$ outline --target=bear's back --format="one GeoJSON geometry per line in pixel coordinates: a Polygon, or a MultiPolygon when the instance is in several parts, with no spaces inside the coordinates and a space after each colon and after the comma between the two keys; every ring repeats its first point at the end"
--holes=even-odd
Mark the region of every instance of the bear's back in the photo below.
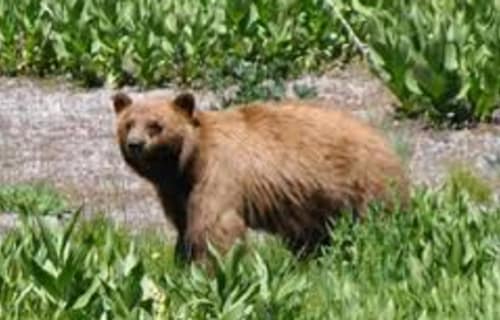
{"type": "MultiPolygon", "coordinates": [[[[308,222],[307,215],[296,211],[317,211],[316,215],[329,215],[333,209],[359,205],[364,206],[368,200],[377,198],[383,200],[387,197],[387,178],[395,180],[396,188],[406,188],[405,176],[398,158],[382,136],[376,130],[347,114],[340,111],[291,103],[284,103],[279,105],[256,104],[221,112],[208,113],[201,117],[200,142],[200,152],[210,172],[223,170],[227,175],[226,179],[232,179],[234,188],[239,188],[247,218],[251,225],[274,226],[276,231],[281,228],[277,225],[287,220],[289,225],[281,227],[287,230],[300,229],[308,222]]],[[[405,190],[399,190],[401,197],[405,198],[405,190]]]]}

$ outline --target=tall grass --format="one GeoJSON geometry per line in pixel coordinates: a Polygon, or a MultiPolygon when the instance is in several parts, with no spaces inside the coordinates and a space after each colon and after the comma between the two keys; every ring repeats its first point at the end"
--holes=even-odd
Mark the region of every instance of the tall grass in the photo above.
{"type": "Polygon", "coordinates": [[[165,243],[160,235],[145,233],[132,236],[124,229],[114,225],[103,217],[79,221],[78,214],[64,226],[46,226],[34,216],[27,216],[23,227],[8,234],[0,241],[0,319],[95,319],[99,318],[150,319],[301,319],[496,319],[500,313],[500,272],[499,255],[500,213],[498,209],[475,205],[467,193],[452,186],[437,192],[422,190],[415,191],[411,210],[382,218],[375,208],[366,223],[354,225],[342,220],[332,234],[333,245],[324,249],[320,257],[299,262],[275,239],[252,243],[253,250],[245,251],[237,245],[225,259],[212,252],[216,268],[212,278],[198,268],[177,266],[173,262],[171,245],[165,243]]]}

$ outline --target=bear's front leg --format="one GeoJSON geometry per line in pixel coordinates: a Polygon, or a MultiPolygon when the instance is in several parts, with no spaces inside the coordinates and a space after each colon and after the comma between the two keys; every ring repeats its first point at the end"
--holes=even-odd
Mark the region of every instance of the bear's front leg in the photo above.
{"type": "Polygon", "coordinates": [[[174,226],[177,232],[177,238],[174,251],[174,259],[176,264],[181,264],[187,261],[187,257],[186,255],[187,251],[184,240],[186,231],[186,222],[187,216],[185,208],[183,204],[183,196],[174,191],[172,187],[168,186],[169,187],[156,186],[156,190],[159,198],[161,201],[162,207],[165,215],[174,226]]]}
{"type": "Polygon", "coordinates": [[[237,192],[233,189],[229,192],[224,192],[225,189],[221,189],[220,183],[217,187],[204,187],[200,186],[194,190],[188,202],[187,219],[187,226],[184,238],[184,246],[188,260],[205,264],[208,254],[208,241],[222,254],[226,253],[238,239],[243,240],[247,229],[246,223],[237,210],[239,202],[237,196],[237,192]]]}
{"type": "Polygon", "coordinates": [[[188,249],[186,246],[185,238],[184,233],[179,232],[176,242],[174,252],[174,260],[176,264],[181,265],[188,261],[188,249]]]}

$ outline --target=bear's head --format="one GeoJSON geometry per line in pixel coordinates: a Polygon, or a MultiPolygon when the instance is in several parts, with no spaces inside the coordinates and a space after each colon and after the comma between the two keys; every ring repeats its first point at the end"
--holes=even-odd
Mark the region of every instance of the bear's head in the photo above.
{"type": "Polygon", "coordinates": [[[188,93],[179,94],[173,99],[145,98],[134,100],[127,94],[120,92],[112,96],[113,105],[116,115],[116,133],[121,152],[126,162],[137,172],[141,175],[152,180],[164,178],[165,174],[172,173],[179,169],[180,162],[185,142],[196,125],[195,113],[195,100],[192,94],[188,93]]]}

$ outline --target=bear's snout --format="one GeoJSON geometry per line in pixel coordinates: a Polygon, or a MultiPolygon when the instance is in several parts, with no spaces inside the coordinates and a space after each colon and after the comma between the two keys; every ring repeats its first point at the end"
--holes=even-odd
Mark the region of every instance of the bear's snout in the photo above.
{"type": "Polygon", "coordinates": [[[127,142],[127,149],[130,155],[134,157],[135,158],[139,158],[142,154],[144,150],[145,144],[146,143],[142,140],[138,139],[129,139],[127,142]]]}

